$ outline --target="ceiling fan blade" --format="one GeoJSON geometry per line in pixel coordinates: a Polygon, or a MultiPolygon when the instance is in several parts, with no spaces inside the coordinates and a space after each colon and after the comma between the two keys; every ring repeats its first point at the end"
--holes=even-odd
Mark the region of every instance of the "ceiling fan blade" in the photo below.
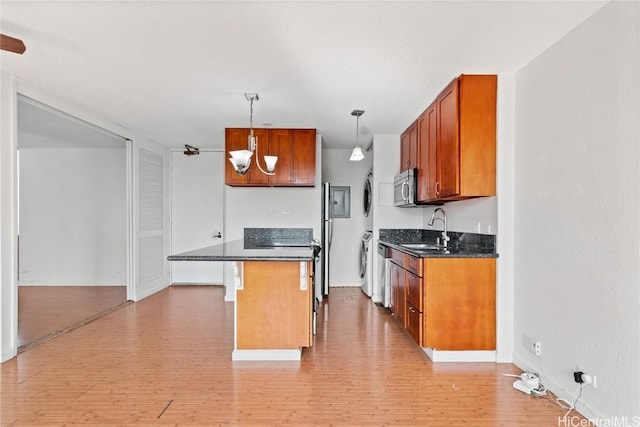
{"type": "Polygon", "coordinates": [[[22,40],[15,38],[2,34],[0,34],[0,49],[20,54],[22,54],[25,52],[26,48],[22,40]]]}

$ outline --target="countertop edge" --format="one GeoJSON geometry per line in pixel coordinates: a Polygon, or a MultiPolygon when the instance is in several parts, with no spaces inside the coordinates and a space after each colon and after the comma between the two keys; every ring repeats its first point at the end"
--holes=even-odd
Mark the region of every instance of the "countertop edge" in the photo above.
{"type": "Polygon", "coordinates": [[[306,257],[304,256],[294,256],[290,257],[282,256],[274,256],[270,257],[264,256],[231,256],[227,255],[219,256],[200,256],[178,255],[172,255],[167,257],[167,261],[302,261],[312,261],[314,260],[313,256],[306,257]]]}
{"type": "Polygon", "coordinates": [[[469,248],[469,249],[457,247],[456,249],[456,253],[447,253],[439,251],[417,251],[404,247],[399,244],[381,240],[379,240],[378,243],[405,253],[418,258],[499,258],[499,254],[495,252],[482,252],[469,248]]]}

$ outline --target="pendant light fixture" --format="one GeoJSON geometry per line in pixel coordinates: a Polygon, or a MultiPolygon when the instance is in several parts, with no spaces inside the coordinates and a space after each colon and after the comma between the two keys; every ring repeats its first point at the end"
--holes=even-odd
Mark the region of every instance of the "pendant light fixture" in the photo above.
{"type": "Polygon", "coordinates": [[[364,114],[364,110],[356,110],[351,111],[351,115],[356,117],[356,144],[352,152],[349,161],[360,161],[365,157],[363,153],[362,149],[359,145],[359,117],[364,114]]]}
{"type": "Polygon", "coordinates": [[[275,175],[274,169],[278,159],[278,156],[264,156],[266,171],[260,165],[258,149],[258,138],[254,135],[253,122],[253,102],[259,100],[259,97],[257,93],[244,93],[245,97],[250,103],[250,132],[248,138],[248,150],[242,150],[230,151],[231,158],[228,159],[232,164],[236,172],[240,175],[245,175],[248,171],[251,164],[251,158],[255,151],[256,154],[256,164],[258,168],[263,174],[272,176],[275,175]]]}

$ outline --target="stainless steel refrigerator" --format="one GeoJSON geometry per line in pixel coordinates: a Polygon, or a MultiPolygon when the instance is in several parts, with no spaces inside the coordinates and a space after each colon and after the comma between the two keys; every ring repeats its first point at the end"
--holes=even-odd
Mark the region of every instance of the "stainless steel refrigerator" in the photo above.
{"type": "Polygon", "coordinates": [[[322,186],[322,239],[321,243],[322,249],[320,256],[321,274],[321,284],[320,288],[323,297],[329,294],[330,266],[330,252],[333,233],[333,203],[330,183],[326,182],[322,186]]]}

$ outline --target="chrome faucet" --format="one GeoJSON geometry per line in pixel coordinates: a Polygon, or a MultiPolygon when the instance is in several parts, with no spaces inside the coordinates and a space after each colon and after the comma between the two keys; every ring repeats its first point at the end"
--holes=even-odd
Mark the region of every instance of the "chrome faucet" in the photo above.
{"type": "Polygon", "coordinates": [[[436,219],[442,221],[444,225],[443,227],[442,238],[443,242],[442,246],[447,247],[447,243],[450,239],[447,233],[447,215],[445,209],[440,207],[435,209],[428,223],[428,226],[433,226],[436,219]],[[436,218],[436,213],[441,212],[443,218],[436,218]]]}

